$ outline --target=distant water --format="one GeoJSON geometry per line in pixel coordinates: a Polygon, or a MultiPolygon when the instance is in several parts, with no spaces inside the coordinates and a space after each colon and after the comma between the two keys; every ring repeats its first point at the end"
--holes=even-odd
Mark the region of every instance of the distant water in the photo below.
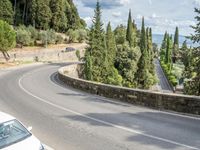
{"type": "MultiPolygon", "coordinates": [[[[157,34],[153,34],[153,42],[157,44],[158,44],[159,48],[161,46],[164,36],[165,35],[157,34]]],[[[195,45],[192,43],[193,42],[188,39],[186,39],[186,37],[181,35],[180,34],[179,39],[180,47],[184,41],[187,40],[188,47],[189,46],[196,46],[196,43],[195,45]]]]}

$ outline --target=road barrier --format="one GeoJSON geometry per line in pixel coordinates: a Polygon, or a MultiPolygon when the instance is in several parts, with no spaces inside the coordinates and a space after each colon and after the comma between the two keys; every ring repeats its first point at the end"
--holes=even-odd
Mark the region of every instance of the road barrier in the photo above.
{"type": "Polygon", "coordinates": [[[147,90],[134,89],[116,86],[109,85],[85,80],[78,78],[78,73],[80,64],[73,64],[59,69],[58,72],[58,78],[66,84],[74,88],[87,92],[101,96],[118,100],[136,105],[143,106],[155,109],[162,110],[177,111],[175,112],[188,113],[198,115],[200,115],[200,97],[196,96],[192,96],[175,94],[171,94],[155,92],[147,90]]]}

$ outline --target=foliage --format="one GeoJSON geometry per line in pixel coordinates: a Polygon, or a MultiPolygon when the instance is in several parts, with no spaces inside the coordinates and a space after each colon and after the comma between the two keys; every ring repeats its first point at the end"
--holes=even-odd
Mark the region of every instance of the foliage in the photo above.
{"type": "Polygon", "coordinates": [[[9,58],[9,56],[7,52],[8,51],[13,48],[15,47],[16,41],[16,34],[15,32],[9,24],[1,20],[0,21],[0,50],[3,54],[6,60],[10,59],[9,58]]]}
{"type": "Polygon", "coordinates": [[[119,25],[119,27],[118,25],[114,31],[114,33],[117,45],[118,44],[124,44],[126,41],[126,27],[122,25],[119,25]]]}
{"type": "Polygon", "coordinates": [[[179,51],[179,30],[177,26],[175,32],[174,37],[173,50],[173,62],[175,63],[177,60],[178,55],[179,51]]]}
{"type": "Polygon", "coordinates": [[[9,1],[11,0],[0,0],[0,20],[6,21],[7,23],[12,24],[13,24],[13,18],[14,14],[11,2],[9,1]]]}
{"type": "Polygon", "coordinates": [[[27,29],[26,31],[26,27],[22,26],[20,27],[16,30],[16,34],[17,32],[16,36],[17,35],[16,38],[17,43],[21,45],[21,47],[26,46],[32,45],[30,44],[34,42],[33,41],[31,38],[31,31],[30,33],[27,29]]]}
{"type": "Polygon", "coordinates": [[[76,55],[79,61],[81,60],[80,51],[78,50],[76,50],[76,55]]]}

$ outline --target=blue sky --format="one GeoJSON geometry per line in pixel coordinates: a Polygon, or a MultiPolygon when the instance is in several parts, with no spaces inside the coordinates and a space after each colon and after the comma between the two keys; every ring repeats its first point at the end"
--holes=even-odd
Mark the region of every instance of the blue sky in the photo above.
{"type": "MultiPolygon", "coordinates": [[[[180,35],[188,35],[194,31],[190,27],[190,25],[195,25],[195,20],[194,18],[196,14],[194,12],[194,7],[200,7],[200,0],[100,0],[101,5],[103,10],[102,19],[106,25],[110,20],[114,29],[118,24],[122,24],[126,25],[128,14],[129,9],[133,10],[132,11],[132,16],[135,20],[138,26],[140,28],[142,15],[145,17],[145,22],[146,26],[152,27],[154,34],[163,34],[167,30],[168,32],[173,34],[176,26],[178,26],[180,30],[180,35]]],[[[91,21],[94,14],[94,8],[97,0],[73,0],[78,9],[80,16],[86,21],[88,25],[91,25],[91,21]]]]}

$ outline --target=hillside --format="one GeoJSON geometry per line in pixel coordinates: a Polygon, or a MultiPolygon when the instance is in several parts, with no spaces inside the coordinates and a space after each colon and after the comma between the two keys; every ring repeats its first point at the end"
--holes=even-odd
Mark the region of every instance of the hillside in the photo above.
{"type": "Polygon", "coordinates": [[[86,25],[84,21],[79,16],[77,9],[74,4],[72,0],[31,0],[33,1],[25,0],[1,0],[0,3],[0,19],[6,21],[10,24],[15,26],[22,25],[27,25],[25,26],[31,25],[39,29],[47,30],[47,29],[51,28],[58,32],[65,32],[69,30],[69,29],[73,29],[84,28],[86,25]]]}

